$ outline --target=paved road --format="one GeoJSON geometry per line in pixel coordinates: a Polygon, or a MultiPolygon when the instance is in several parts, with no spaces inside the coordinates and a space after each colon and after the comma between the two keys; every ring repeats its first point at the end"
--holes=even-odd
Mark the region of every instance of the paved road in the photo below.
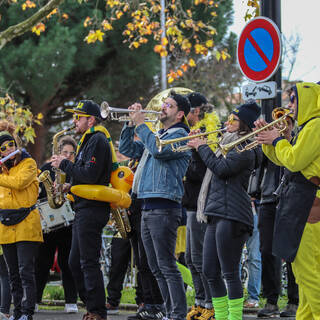
{"type": "MultiPolygon", "coordinates": [[[[34,317],[34,320],[81,320],[85,310],[81,310],[78,314],[68,314],[66,313],[62,310],[40,310],[40,312],[36,313],[34,317]]],[[[108,316],[108,320],[127,320],[127,316],[135,314],[133,312],[125,311],[121,310],[119,314],[120,315],[110,315],[108,316]]],[[[245,320],[250,320],[257,319],[261,320],[261,318],[257,318],[255,314],[251,315],[246,315],[242,318],[245,320]]],[[[281,319],[293,320],[296,318],[282,318],[281,319]]],[[[274,318],[269,318],[272,319],[276,319],[274,318]]]]}

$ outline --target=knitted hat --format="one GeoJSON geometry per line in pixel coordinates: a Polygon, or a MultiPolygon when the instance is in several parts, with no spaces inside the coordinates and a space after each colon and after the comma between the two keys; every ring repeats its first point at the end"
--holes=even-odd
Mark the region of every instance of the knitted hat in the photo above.
{"type": "Polygon", "coordinates": [[[75,109],[66,109],[67,112],[90,115],[101,119],[102,117],[101,118],[100,108],[98,104],[91,100],[81,100],[78,104],[75,109]]]}
{"type": "Polygon", "coordinates": [[[240,120],[242,120],[246,125],[247,123],[248,127],[252,129],[254,127],[254,123],[258,118],[259,117],[261,112],[261,108],[258,106],[256,102],[252,101],[241,105],[231,112],[234,114],[238,116],[240,120]]]}
{"type": "MultiPolygon", "coordinates": [[[[0,133],[0,145],[2,145],[5,141],[9,141],[14,140],[15,142],[15,140],[11,134],[7,131],[3,131],[1,132],[0,133]]],[[[16,142],[15,143],[16,145],[16,142]]]]}
{"type": "Polygon", "coordinates": [[[195,108],[208,103],[207,100],[203,95],[198,92],[193,92],[189,94],[188,94],[187,98],[189,99],[191,106],[191,108],[195,108]]]}

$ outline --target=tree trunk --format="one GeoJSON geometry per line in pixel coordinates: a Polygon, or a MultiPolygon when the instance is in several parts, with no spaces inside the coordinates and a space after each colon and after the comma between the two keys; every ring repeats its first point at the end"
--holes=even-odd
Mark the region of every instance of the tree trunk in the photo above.
{"type": "Polygon", "coordinates": [[[36,161],[39,167],[43,164],[46,159],[44,159],[45,155],[46,147],[46,138],[48,133],[49,127],[44,124],[40,126],[39,125],[35,125],[34,127],[36,135],[35,142],[34,144],[29,143],[28,146],[28,150],[31,154],[31,155],[36,161]]]}

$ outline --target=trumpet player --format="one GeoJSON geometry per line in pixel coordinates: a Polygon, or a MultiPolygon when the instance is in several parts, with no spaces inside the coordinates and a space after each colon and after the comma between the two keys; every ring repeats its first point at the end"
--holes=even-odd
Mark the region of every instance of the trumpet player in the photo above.
{"type": "MultiPolygon", "coordinates": [[[[320,193],[319,189],[320,181],[320,150],[319,146],[320,136],[320,84],[302,82],[297,84],[293,87],[289,97],[290,101],[288,107],[292,109],[299,127],[299,131],[291,143],[281,135],[277,129],[261,131],[256,140],[262,144],[263,151],[270,160],[276,164],[285,167],[284,180],[280,193],[280,201],[277,207],[273,243],[273,254],[292,263],[292,267],[299,290],[299,304],[295,319],[320,319],[320,276],[319,272],[320,264],[320,193]]],[[[256,127],[262,128],[267,124],[262,120],[256,121],[256,127]]]]}
{"type": "MultiPolygon", "coordinates": [[[[187,307],[183,281],[180,273],[177,268],[175,257],[175,249],[177,233],[177,229],[180,224],[182,216],[181,200],[183,195],[183,184],[182,180],[187,168],[190,156],[190,152],[174,153],[169,145],[159,151],[156,142],[156,136],[144,122],[144,114],[136,111],[141,110],[141,104],[134,104],[128,108],[134,112],[130,113],[131,122],[123,128],[120,138],[119,151],[130,158],[140,159],[140,163],[135,174],[135,181],[139,181],[137,192],[137,197],[142,200],[141,236],[150,268],[157,281],[164,301],[166,318],[183,320],[186,316],[187,307]],[[140,141],[134,141],[134,132],[139,137],[140,141]]],[[[168,139],[188,136],[189,131],[185,118],[190,110],[190,103],[187,98],[171,90],[170,94],[164,101],[160,118],[163,128],[157,133],[163,139],[168,139]]]]}
{"type": "MultiPolygon", "coordinates": [[[[247,193],[248,182],[251,172],[260,165],[261,154],[258,149],[250,149],[238,154],[234,148],[224,156],[218,148],[214,153],[206,143],[206,139],[197,138],[189,140],[188,145],[196,150],[207,168],[198,199],[197,211],[207,217],[208,224],[205,232],[203,248],[203,272],[209,284],[216,320],[230,320],[242,319],[243,307],[243,290],[240,278],[239,267],[243,246],[253,229],[253,216],[250,199],[247,193]],[[223,274],[227,287],[221,275],[223,274]]],[[[249,102],[234,109],[225,124],[228,132],[223,135],[222,144],[237,140],[252,131],[255,120],[260,116],[260,107],[254,102],[249,102]]]]}
{"type": "MultiPolygon", "coordinates": [[[[102,230],[108,221],[110,212],[110,205],[106,202],[91,200],[79,197],[75,197],[74,207],[75,211],[75,218],[72,231],[72,242],[69,263],[81,300],[85,303],[87,311],[82,320],[105,320],[107,315],[106,301],[103,278],[99,262],[101,247],[101,240],[102,230]]],[[[107,130],[99,124],[103,120],[100,111],[100,107],[94,102],[90,100],[83,100],[73,109],[66,109],[74,114],[75,132],[82,135],[77,148],[75,162],[68,161],[63,155],[54,155],[52,158],[52,165],[62,170],[72,178],[72,185],[89,184],[108,185],[110,180],[112,165],[116,163],[116,156],[112,144],[108,142],[109,136],[107,130]]]]}

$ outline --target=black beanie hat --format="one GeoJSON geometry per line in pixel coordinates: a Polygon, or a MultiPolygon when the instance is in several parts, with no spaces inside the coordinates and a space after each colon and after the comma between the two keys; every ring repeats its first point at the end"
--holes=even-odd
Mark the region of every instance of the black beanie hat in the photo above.
{"type": "Polygon", "coordinates": [[[208,103],[206,97],[201,94],[198,92],[193,92],[189,94],[187,96],[190,102],[191,106],[191,108],[195,108],[208,103]]]}
{"type": "Polygon", "coordinates": [[[261,109],[256,102],[252,101],[241,105],[231,112],[234,114],[238,116],[240,120],[242,120],[246,125],[247,123],[248,127],[252,129],[254,126],[254,122],[258,119],[259,115],[260,117],[261,109]]]}
{"type": "Polygon", "coordinates": [[[15,143],[16,144],[15,140],[12,135],[9,135],[11,134],[7,131],[2,131],[4,132],[0,132],[0,145],[2,145],[5,141],[9,141],[13,140],[15,143]]]}

